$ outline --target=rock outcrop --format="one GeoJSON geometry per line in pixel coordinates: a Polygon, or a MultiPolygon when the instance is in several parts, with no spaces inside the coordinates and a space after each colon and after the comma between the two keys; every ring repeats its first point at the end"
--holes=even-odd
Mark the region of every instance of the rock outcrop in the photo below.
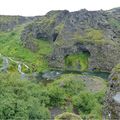
{"type": "Polygon", "coordinates": [[[35,20],[33,19],[37,19],[37,17],[30,17],[16,16],[10,16],[0,15],[0,31],[8,32],[9,31],[13,30],[17,25],[21,25],[21,24],[29,22],[35,20]]]}
{"type": "Polygon", "coordinates": [[[85,9],[79,10],[81,11],[70,12],[66,10],[51,11],[49,12],[44,16],[29,17],[15,16],[0,16],[0,31],[5,31],[7,32],[12,30],[18,25],[22,24],[26,24],[24,29],[21,34],[21,40],[24,47],[28,48],[32,51],[35,52],[39,50],[38,41],[36,43],[36,40],[43,39],[41,40],[46,40],[50,42],[52,47],[53,47],[53,52],[49,58],[49,65],[53,67],[57,67],[64,68],[65,64],[65,57],[71,55],[75,54],[79,54],[81,52],[86,52],[90,55],[88,59],[88,65],[87,65],[90,70],[96,69],[104,71],[111,71],[113,67],[119,63],[120,63],[120,39],[119,41],[120,35],[120,8],[116,8],[109,10],[105,11],[101,10],[97,11],[89,11],[85,9]],[[28,25],[25,23],[29,23],[28,25]]]}
{"type": "Polygon", "coordinates": [[[32,51],[36,51],[37,49],[37,45],[36,45],[34,40],[36,39],[49,40],[52,42],[56,40],[57,38],[57,37],[64,26],[64,25],[63,21],[64,22],[66,17],[69,12],[65,10],[66,11],[51,11],[44,16],[43,16],[39,18],[35,21],[27,26],[25,28],[21,36],[21,40],[23,41],[24,46],[32,50],[32,51]]]}
{"type": "Polygon", "coordinates": [[[48,13],[44,16],[25,27],[24,31],[22,32],[21,39],[25,47],[26,47],[34,51],[38,49],[36,44],[35,43],[35,39],[49,40],[53,46],[54,49],[52,54],[49,60],[50,65],[54,67],[61,67],[63,68],[65,64],[64,59],[66,55],[70,55],[76,53],[82,52],[85,50],[90,53],[89,62],[89,69],[97,69],[107,71],[111,71],[114,66],[120,62],[120,44],[119,40],[120,36],[120,21],[119,23],[120,17],[119,18],[120,14],[119,15],[120,8],[110,10],[106,11],[101,10],[99,11],[88,11],[84,9],[79,11],[73,12],[65,11],[67,10],[61,11],[52,11],[48,13]]]}
{"type": "Polygon", "coordinates": [[[110,76],[109,77],[109,81],[110,79],[109,84],[109,90],[107,92],[106,98],[105,100],[105,104],[104,102],[105,106],[105,110],[104,108],[106,119],[109,118],[111,120],[116,119],[114,120],[119,120],[120,118],[120,64],[118,64],[112,71],[110,76]]]}

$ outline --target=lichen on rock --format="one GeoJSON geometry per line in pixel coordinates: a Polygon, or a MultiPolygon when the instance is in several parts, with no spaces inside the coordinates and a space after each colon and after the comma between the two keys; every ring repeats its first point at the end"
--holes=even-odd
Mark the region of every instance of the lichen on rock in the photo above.
{"type": "Polygon", "coordinates": [[[112,71],[109,77],[109,88],[106,95],[105,102],[105,114],[106,118],[110,118],[111,120],[114,119],[119,119],[120,117],[120,64],[119,64],[115,66],[112,71]]]}

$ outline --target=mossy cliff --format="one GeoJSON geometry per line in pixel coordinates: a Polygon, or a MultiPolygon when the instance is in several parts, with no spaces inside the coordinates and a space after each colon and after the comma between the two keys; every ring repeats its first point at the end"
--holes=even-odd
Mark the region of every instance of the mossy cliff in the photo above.
{"type": "Polygon", "coordinates": [[[25,28],[22,33],[21,37],[22,43],[23,41],[24,46],[34,51],[38,51],[37,45],[35,45],[35,39],[41,39],[45,40],[50,41],[54,49],[53,50],[52,54],[49,59],[49,62],[50,66],[55,67],[60,67],[64,68],[65,66],[65,62],[64,58],[69,55],[74,54],[78,54],[82,52],[86,51],[90,53],[90,55],[88,59],[88,68],[91,69],[97,69],[107,71],[111,71],[114,66],[118,63],[120,62],[120,47],[119,49],[120,43],[119,41],[120,37],[120,29],[119,14],[118,16],[120,9],[116,8],[111,10],[105,11],[102,10],[98,11],[88,11],[84,9],[79,11],[74,12],[70,12],[65,10],[63,11],[51,11],[44,16],[41,17],[36,20],[32,23],[25,27],[25,28]]]}
{"type": "MultiPolygon", "coordinates": [[[[0,80],[0,91],[2,92],[1,96],[0,109],[0,118],[4,119],[16,119],[22,116],[23,119],[50,119],[50,112],[52,118],[56,117],[56,119],[66,118],[77,119],[97,119],[101,120],[102,118],[101,114],[103,102],[103,97],[107,88],[105,80],[100,77],[94,76],[93,72],[78,72],[80,71],[95,70],[95,69],[103,71],[110,71],[116,64],[120,62],[120,44],[119,40],[120,36],[119,20],[119,9],[115,9],[108,11],[90,11],[84,10],[73,12],[65,11],[52,11],[48,13],[44,16],[40,16],[29,18],[19,17],[21,18],[28,19],[19,23],[18,17],[0,16],[1,23],[3,26],[5,21],[6,27],[0,28],[0,65],[1,69],[0,80]],[[28,81],[19,79],[21,75],[17,73],[21,73],[22,78],[23,72],[27,75],[26,79],[30,81],[28,81]],[[13,21],[13,27],[6,26],[12,23],[13,21]],[[55,68],[49,68],[51,67],[59,67],[63,70],[55,68]],[[55,80],[48,79],[52,76],[55,80]],[[48,77],[44,77],[47,72],[48,77]],[[62,111],[62,115],[56,116],[61,113],[62,111]],[[58,107],[58,114],[56,108],[56,107],[58,107]],[[36,79],[32,78],[36,76],[36,79]],[[3,69],[5,65],[5,69],[3,69]],[[55,114],[53,113],[55,110],[55,114]]],[[[115,77],[110,77],[110,81],[119,81],[119,76],[113,75],[115,77]]],[[[115,82],[115,93],[120,89],[118,82],[115,82]]],[[[119,73],[119,66],[114,69],[119,73]]],[[[103,72],[100,73],[103,75],[103,72]]]]}
{"type": "Polygon", "coordinates": [[[48,12],[45,16],[27,17],[15,16],[0,16],[0,30],[1,40],[5,39],[4,42],[6,45],[5,40],[7,39],[3,37],[3,34],[10,38],[11,39],[9,35],[16,37],[12,39],[19,39],[20,43],[19,45],[32,53],[36,53],[38,55],[40,49],[42,51],[43,47],[46,49],[44,53],[45,53],[46,55],[48,43],[49,45],[48,50],[49,56],[48,53],[45,59],[49,62],[49,66],[65,68],[65,58],[66,56],[70,56],[75,54],[75,56],[79,57],[79,54],[85,52],[89,53],[88,61],[85,66],[88,66],[85,68],[92,69],[98,69],[104,71],[111,71],[114,66],[120,62],[120,41],[119,43],[120,35],[120,21],[119,14],[120,8],[116,8],[111,10],[105,11],[102,10],[98,11],[88,11],[84,9],[79,11],[74,12],[70,12],[66,10],[60,11],[61,10],[56,11],[52,11],[48,12]],[[15,35],[19,28],[17,27],[19,26],[21,30],[20,32],[19,30],[19,35],[15,35]],[[2,32],[4,31],[5,33],[2,32]]]}

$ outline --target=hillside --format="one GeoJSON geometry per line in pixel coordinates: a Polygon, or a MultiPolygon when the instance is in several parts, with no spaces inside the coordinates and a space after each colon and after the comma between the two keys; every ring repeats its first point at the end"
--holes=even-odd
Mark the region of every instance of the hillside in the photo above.
{"type": "MultiPolygon", "coordinates": [[[[79,10],[81,11],[70,12],[66,10],[50,11],[46,15],[42,16],[29,17],[17,16],[0,16],[0,86],[0,90],[2,94],[0,97],[0,119],[45,119],[55,119],[57,120],[71,116],[71,119],[76,118],[76,120],[83,119],[102,119],[102,108],[104,104],[104,100],[105,94],[107,88],[107,84],[112,84],[114,78],[119,81],[119,76],[113,78],[112,74],[113,75],[120,74],[114,72],[117,64],[119,67],[120,59],[120,8],[116,8],[109,10],[105,11],[101,10],[97,11],[89,11],[85,9],[79,10]],[[94,101],[94,105],[92,101],[94,101]]],[[[108,118],[110,110],[113,118],[117,116],[119,119],[119,112],[115,110],[111,103],[113,96],[119,92],[119,89],[116,90],[107,90],[107,96],[106,101],[107,109],[106,115],[108,118]],[[110,104],[112,106],[112,110],[109,107],[110,104]]],[[[119,85],[115,87],[119,88],[119,85]]]]}
{"type": "Polygon", "coordinates": [[[53,42],[54,48],[54,50],[50,62],[52,66],[57,67],[64,67],[65,63],[64,62],[65,57],[74,54],[79,54],[79,52],[86,52],[90,54],[88,63],[90,69],[95,69],[93,68],[100,69],[106,71],[111,71],[112,68],[118,63],[119,63],[119,39],[120,35],[119,33],[120,27],[119,16],[118,14],[119,8],[107,11],[91,11],[83,10],[70,13],[71,12],[65,11],[52,11],[48,13],[40,20],[38,20],[27,26],[23,31],[21,39],[26,47],[32,50],[32,49],[29,44],[32,38],[31,37],[38,39],[44,39],[53,42]]]}

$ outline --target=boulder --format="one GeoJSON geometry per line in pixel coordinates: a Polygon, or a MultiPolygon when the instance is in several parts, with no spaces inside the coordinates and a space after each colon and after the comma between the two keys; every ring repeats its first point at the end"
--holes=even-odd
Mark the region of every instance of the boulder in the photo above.
{"type": "Polygon", "coordinates": [[[82,120],[80,116],[73,113],[66,112],[64,113],[59,115],[55,117],[55,120],[82,120]]]}

